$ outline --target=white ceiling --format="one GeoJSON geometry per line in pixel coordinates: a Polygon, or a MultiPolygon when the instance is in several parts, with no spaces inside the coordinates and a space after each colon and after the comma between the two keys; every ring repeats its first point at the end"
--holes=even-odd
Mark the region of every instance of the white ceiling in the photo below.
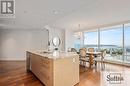
{"type": "Polygon", "coordinates": [[[48,26],[55,28],[61,28],[66,29],[79,30],[78,25],[79,24],[81,25],[80,29],[87,29],[104,25],[110,24],[127,21],[128,20],[130,20],[130,0],[15,0],[16,4],[16,8],[15,6],[16,11],[15,18],[0,18],[0,25],[5,26],[13,27],[18,28],[42,28],[47,25],[48,26]]]}

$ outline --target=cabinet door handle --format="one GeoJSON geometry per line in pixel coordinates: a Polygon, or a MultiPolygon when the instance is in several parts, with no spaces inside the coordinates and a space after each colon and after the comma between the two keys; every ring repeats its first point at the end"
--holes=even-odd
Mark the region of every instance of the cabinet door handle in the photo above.
{"type": "Polygon", "coordinates": [[[74,64],[76,61],[74,57],[73,60],[74,64]]]}

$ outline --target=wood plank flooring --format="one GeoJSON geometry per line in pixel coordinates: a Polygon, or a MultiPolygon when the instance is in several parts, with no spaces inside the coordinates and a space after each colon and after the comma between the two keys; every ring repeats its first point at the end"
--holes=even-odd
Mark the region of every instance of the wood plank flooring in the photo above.
{"type": "MultiPolygon", "coordinates": [[[[0,61],[0,86],[44,86],[44,84],[43,84],[30,72],[26,72],[26,63],[25,61],[21,62],[8,62],[0,61]]],[[[103,70],[109,71],[110,70],[130,70],[130,68],[128,67],[117,65],[109,64],[107,63],[103,65],[105,66],[101,66],[101,65],[102,64],[98,63],[97,67],[89,68],[80,66],[80,82],[76,85],[74,86],[100,86],[100,74],[102,73],[99,73],[103,70]]]]}
{"type": "Polygon", "coordinates": [[[30,72],[26,72],[26,63],[24,62],[0,62],[0,86],[45,86],[30,72]]]}

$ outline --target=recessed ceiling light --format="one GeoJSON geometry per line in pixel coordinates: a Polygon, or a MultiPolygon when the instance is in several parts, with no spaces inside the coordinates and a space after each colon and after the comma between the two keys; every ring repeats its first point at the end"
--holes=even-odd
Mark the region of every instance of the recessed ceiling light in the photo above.
{"type": "Polygon", "coordinates": [[[55,14],[55,15],[59,13],[57,10],[53,10],[53,14],[55,14]]]}
{"type": "Polygon", "coordinates": [[[27,13],[26,9],[24,12],[25,13],[27,13]]]}

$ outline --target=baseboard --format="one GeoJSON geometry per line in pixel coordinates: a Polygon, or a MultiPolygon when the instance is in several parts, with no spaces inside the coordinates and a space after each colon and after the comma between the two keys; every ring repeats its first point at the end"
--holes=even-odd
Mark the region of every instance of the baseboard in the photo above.
{"type": "Polygon", "coordinates": [[[8,58],[0,57],[0,61],[26,61],[26,58],[19,58],[21,57],[15,58],[8,58]]]}
{"type": "Polygon", "coordinates": [[[104,60],[105,63],[107,63],[119,65],[130,67],[130,63],[126,63],[114,61],[108,60],[104,60]]]}
{"type": "Polygon", "coordinates": [[[27,60],[25,60],[0,60],[0,62],[23,62],[27,60]]]}

